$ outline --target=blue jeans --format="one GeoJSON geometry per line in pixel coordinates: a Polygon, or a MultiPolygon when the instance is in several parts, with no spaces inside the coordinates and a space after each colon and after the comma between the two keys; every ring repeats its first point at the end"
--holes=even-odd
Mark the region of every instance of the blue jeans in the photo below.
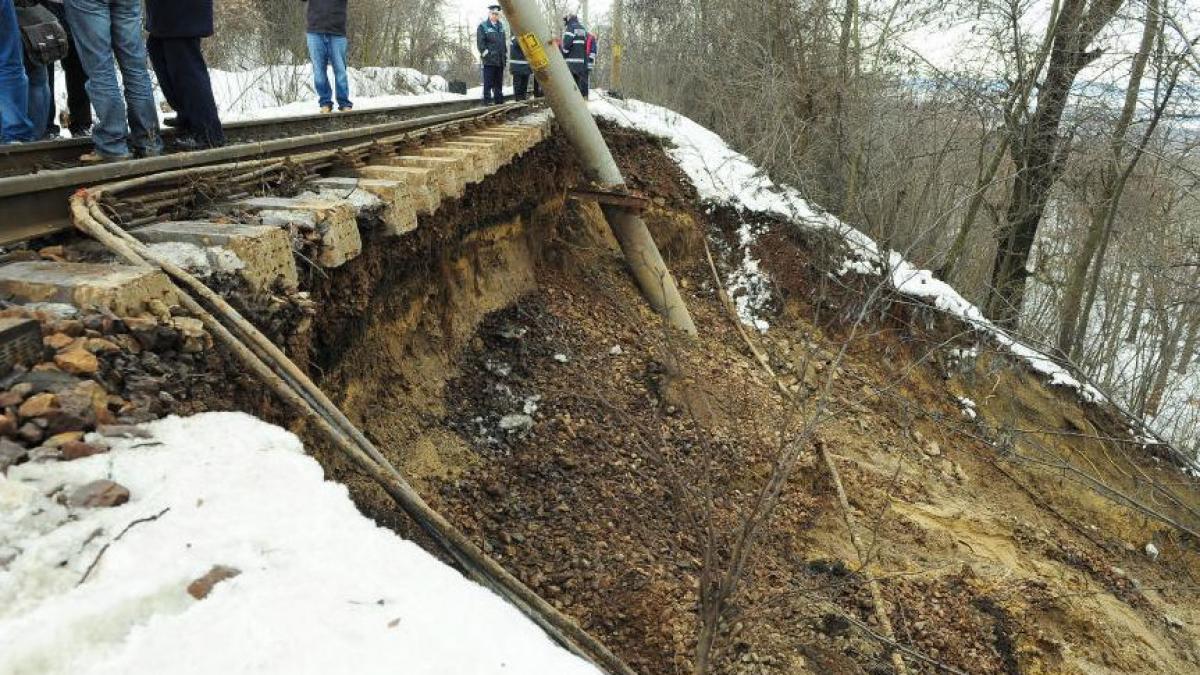
{"type": "Polygon", "coordinates": [[[0,0],[0,143],[23,142],[32,141],[37,137],[28,115],[28,80],[25,72],[22,41],[20,35],[13,0],[0,0]]]}
{"type": "Polygon", "coordinates": [[[88,78],[86,88],[97,118],[92,131],[92,138],[98,153],[104,156],[113,157],[128,155],[131,151],[144,156],[161,154],[162,146],[151,81],[147,66],[147,51],[142,35],[141,0],[66,0],[66,8],[74,43],[88,78]],[[124,86],[123,95],[115,72],[119,65],[124,86]]]}
{"type": "Polygon", "coordinates": [[[307,45],[313,68],[315,90],[319,98],[319,106],[333,106],[333,98],[328,77],[327,69],[332,64],[336,88],[336,96],[339,109],[352,108],[347,71],[347,55],[348,41],[345,36],[323,33],[307,33],[307,45]]]}
{"type": "MultiPolygon", "coordinates": [[[[26,72],[28,80],[28,116],[31,121],[49,119],[52,99],[48,73],[50,66],[38,63],[26,62],[26,72]]],[[[46,130],[37,123],[33,123],[35,137],[39,140],[46,135],[46,130]]]]}

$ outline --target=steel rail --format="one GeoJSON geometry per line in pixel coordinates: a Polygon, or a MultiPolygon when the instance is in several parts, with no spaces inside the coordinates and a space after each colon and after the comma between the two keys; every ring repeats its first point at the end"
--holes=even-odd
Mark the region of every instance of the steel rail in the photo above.
{"type": "MultiPolygon", "coordinates": [[[[295,136],[425,116],[431,114],[454,112],[479,107],[480,103],[472,98],[351,111],[332,114],[307,114],[268,119],[231,122],[223,125],[229,145],[261,141],[288,136],[295,136]]],[[[67,168],[79,165],[78,157],[91,148],[90,138],[70,138],[0,146],[0,178],[67,168]]],[[[168,140],[175,138],[177,132],[169,127],[163,127],[163,137],[168,140]]]]}
{"type": "Polygon", "coordinates": [[[503,106],[475,107],[466,110],[300,136],[226,146],[220,148],[105,164],[84,166],[0,179],[0,246],[7,246],[34,238],[71,230],[72,224],[68,200],[76,190],[93,185],[201,166],[284,156],[297,153],[337,148],[404,131],[497,114],[514,108],[515,103],[503,106]]]}

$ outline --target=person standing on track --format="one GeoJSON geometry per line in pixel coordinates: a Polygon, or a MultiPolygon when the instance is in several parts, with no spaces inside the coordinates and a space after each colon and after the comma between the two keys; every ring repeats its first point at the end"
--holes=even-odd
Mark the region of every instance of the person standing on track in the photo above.
{"type": "Polygon", "coordinates": [[[562,54],[583,97],[588,99],[588,31],[575,14],[569,14],[564,17],[564,29],[561,47],[562,54]]]}
{"type": "Polygon", "coordinates": [[[517,37],[513,36],[510,41],[509,68],[512,76],[514,95],[514,100],[521,101],[528,99],[528,89],[529,81],[532,75],[532,70],[522,50],[517,37]]]}
{"type": "Polygon", "coordinates": [[[314,87],[318,96],[321,113],[332,113],[335,93],[339,112],[353,109],[350,93],[347,65],[348,40],[347,35],[347,0],[300,0],[307,3],[307,46],[313,68],[314,87]],[[333,68],[335,91],[331,91],[328,75],[329,66],[333,68]]]}
{"type": "Polygon", "coordinates": [[[28,81],[25,71],[22,41],[13,0],[0,0],[0,144],[34,141],[36,135],[28,115],[28,81]]]}
{"type": "Polygon", "coordinates": [[[490,103],[499,104],[504,103],[503,84],[504,69],[506,58],[507,43],[504,26],[500,19],[501,6],[494,4],[489,6],[489,17],[478,26],[476,33],[477,48],[482,64],[483,100],[484,106],[490,103]]]}
{"type": "MultiPolygon", "coordinates": [[[[66,82],[67,108],[62,117],[62,122],[68,129],[72,137],[76,138],[89,135],[92,125],[91,103],[86,90],[87,77],[77,51],[73,46],[62,62],[66,82]]],[[[57,137],[61,130],[57,118],[53,93],[55,86],[55,69],[50,67],[47,71],[48,83],[51,94],[46,124],[46,136],[57,137]]],[[[72,31],[66,15],[64,0],[40,0],[41,4],[54,14],[69,36],[72,31]]]]}
{"type": "Polygon", "coordinates": [[[84,163],[127,159],[132,154],[143,157],[158,156],[163,151],[151,80],[147,66],[147,51],[142,36],[142,15],[141,0],[65,0],[67,19],[72,28],[72,38],[88,78],[86,87],[97,116],[92,135],[95,149],[80,158],[84,163]],[[124,92],[118,83],[116,70],[119,65],[124,92]]]}
{"type": "Polygon", "coordinates": [[[190,0],[186,3],[175,0],[146,0],[147,25],[150,36],[147,44],[150,58],[164,97],[177,114],[174,125],[178,131],[175,144],[186,151],[223,146],[225,139],[212,90],[208,69],[201,48],[201,39],[213,35],[213,0],[190,0]]]}

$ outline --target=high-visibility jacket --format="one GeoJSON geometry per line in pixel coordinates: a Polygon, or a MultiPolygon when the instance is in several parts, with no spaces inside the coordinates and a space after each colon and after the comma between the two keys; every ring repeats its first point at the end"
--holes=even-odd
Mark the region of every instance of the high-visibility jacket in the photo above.
{"type": "Polygon", "coordinates": [[[576,17],[566,23],[562,39],[562,54],[571,72],[577,75],[585,73],[587,69],[587,39],[588,31],[576,17]]]}
{"type": "Polygon", "coordinates": [[[509,64],[510,72],[515,75],[528,75],[532,74],[532,70],[520,46],[518,39],[515,35],[511,40],[509,55],[509,64]]]}

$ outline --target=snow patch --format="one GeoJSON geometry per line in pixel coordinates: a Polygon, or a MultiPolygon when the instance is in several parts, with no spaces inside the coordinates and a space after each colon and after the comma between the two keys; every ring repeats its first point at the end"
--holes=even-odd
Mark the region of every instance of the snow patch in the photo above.
{"type": "Polygon", "coordinates": [[[240,413],[210,413],[188,418],[171,417],[145,426],[154,438],[108,439],[113,451],[72,462],[25,463],[0,478],[0,673],[398,673],[593,673],[594,669],[562,650],[512,606],[358,512],[344,486],[324,480],[322,469],[293,434],[240,413]],[[55,496],[102,477],[128,487],[132,500],[117,508],[93,509],[64,507],[55,496]],[[217,564],[235,568],[242,573],[217,585],[204,600],[195,600],[185,589],[217,564]]]}
{"type": "Polygon", "coordinates": [[[972,399],[965,397],[958,397],[960,408],[964,416],[973,420],[977,418],[976,404],[972,399]]]}

